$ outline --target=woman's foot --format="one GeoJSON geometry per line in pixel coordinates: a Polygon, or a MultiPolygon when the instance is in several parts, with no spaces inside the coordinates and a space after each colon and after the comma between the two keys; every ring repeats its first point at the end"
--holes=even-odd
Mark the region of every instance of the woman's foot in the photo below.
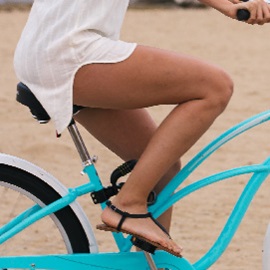
{"type": "MultiPolygon", "coordinates": [[[[152,244],[157,244],[160,246],[164,247],[165,250],[172,253],[177,256],[181,256],[182,248],[177,245],[170,237],[167,233],[162,230],[150,217],[138,218],[127,217],[122,224],[121,229],[122,232],[127,232],[132,235],[140,236],[146,240],[153,242],[152,244]]],[[[135,205],[127,206],[119,205],[114,203],[113,207],[109,207],[105,208],[102,214],[101,218],[105,225],[116,230],[122,217],[122,215],[118,213],[114,210],[111,210],[114,206],[122,212],[125,212],[131,214],[139,214],[139,215],[147,213],[147,208],[142,205],[135,205]]],[[[97,226],[97,228],[102,229],[102,224],[101,226],[97,226]]]]}

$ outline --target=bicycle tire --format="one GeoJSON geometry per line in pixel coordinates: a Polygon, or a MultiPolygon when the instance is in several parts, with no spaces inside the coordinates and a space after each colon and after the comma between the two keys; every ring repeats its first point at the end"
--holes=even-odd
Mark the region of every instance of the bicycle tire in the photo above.
{"type": "MultiPolygon", "coordinates": [[[[60,194],[43,180],[32,174],[19,168],[4,164],[0,164],[0,186],[10,189],[23,195],[27,197],[35,203],[33,204],[38,204],[42,207],[51,203],[60,198],[62,198],[60,194]]],[[[56,226],[59,230],[67,249],[67,253],[90,253],[89,242],[81,223],[77,217],[73,210],[70,206],[66,206],[66,207],[56,212],[50,216],[56,226]]]]}

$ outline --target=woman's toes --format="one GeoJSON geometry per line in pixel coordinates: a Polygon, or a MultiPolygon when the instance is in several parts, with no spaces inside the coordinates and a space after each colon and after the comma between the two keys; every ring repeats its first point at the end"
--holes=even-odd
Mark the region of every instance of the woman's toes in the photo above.
{"type": "Polygon", "coordinates": [[[172,250],[176,253],[181,254],[182,250],[182,248],[177,245],[173,240],[172,243],[171,250],[172,250]]]}
{"type": "Polygon", "coordinates": [[[183,250],[182,248],[177,247],[175,252],[179,254],[181,254],[183,250]]]}
{"type": "Polygon", "coordinates": [[[168,242],[168,240],[164,238],[165,239],[159,239],[158,243],[163,247],[169,250],[172,250],[173,252],[173,246],[170,242],[169,240],[168,242]]]}

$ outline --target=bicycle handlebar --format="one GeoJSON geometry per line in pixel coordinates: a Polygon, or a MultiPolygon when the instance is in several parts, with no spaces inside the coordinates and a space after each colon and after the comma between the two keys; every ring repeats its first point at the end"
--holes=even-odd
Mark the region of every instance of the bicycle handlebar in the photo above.
{"type": "MultiPolygon", "coordinates": [[[[237,11],[237,19],[240,21],[245,21],[249,19],[250,18],[250,14],[249,10],[245,9],[241,9],[237,11]]],[[[266,3],[270,4],[270,0],[265,0],[266,3]]],[[[250,1],[248,0],[241,0],[244,2],[250,1]]]]}
{"type": "Polygon", "coordinates": [[[248,10],[244,9],[239,9],[237,12],[237,19],[240,21],[245,21],[249,19],[250,17],[250,12],[248,10]]]}
{"type": "MultiPolygon", "coordinates": [[[[237,19],[240,21],[247,21],[250,17],[250,11],[246,9],[239,9],[237,12],[237,19]]],[[[242,2],[247,2],[250,0],[242,0],[242,2]]]]}

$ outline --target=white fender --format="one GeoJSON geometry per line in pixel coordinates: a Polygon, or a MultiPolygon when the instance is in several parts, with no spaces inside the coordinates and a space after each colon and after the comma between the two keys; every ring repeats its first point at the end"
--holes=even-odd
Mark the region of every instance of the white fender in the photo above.
{"type": "MultiPolygon", "coordinates": [[[[41,168],[23,159],[13,156],[1,153],[0,154],[0,164],[4,164],[15,167],[34,175],[41,179],[49,185],[55,190],[62,196],[66,195],[68,192],[68,190],[63,184],[50,174],[41,168]]],[[[73,210],[77,216],[80,221],[89,240],[89,242],[91,253],[98,253],[98,248],[96,240],[90,223],[85,213],[77,201],[76,201],[69,205],[73,210]]]]}
{"type": "Polygon", "coordinates": [[[264,240],[263,249],[263,268],[261,269],[266,270],[270,270],[270,224],[269,222],[267,229],[264,240]]]}

